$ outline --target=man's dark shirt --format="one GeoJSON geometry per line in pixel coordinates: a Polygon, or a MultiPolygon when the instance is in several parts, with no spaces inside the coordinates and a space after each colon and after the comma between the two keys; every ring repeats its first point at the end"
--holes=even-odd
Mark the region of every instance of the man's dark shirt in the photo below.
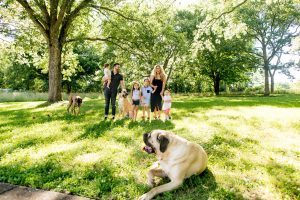
{"type": "Polygon", "coordinates": [[[119,87],[120,81],[124,80],[123,79],[123,77],[120,73],[119,75],[119,72],[116,74],[115,75],[113,71],[111,71],[111,80],[110,87],[111,91],[117,91],[118,87],[119,87]]]}

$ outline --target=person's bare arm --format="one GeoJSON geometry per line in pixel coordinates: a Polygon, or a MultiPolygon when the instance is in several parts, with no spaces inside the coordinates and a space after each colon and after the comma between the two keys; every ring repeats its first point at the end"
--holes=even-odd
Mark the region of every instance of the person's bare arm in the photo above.
{"type": "Polygon", "coordinates": [[[157,86],[155,86],[151,83],[153,83],[154,76],[150,76],[150,86],[155,89],[152,91],[153,94],[154,90],[156,90],[157,86]]]}
{"type": "Polygon", "coordinates": [[[160,94],[163,95],[166,83],[166,80],[164,78],[163,82],[162,89],[160,94]]]}
{"type": "Polygon", "coordinates": [[[153,82],[154,77],[152,76],[150,76],[150,86],[152,87],[156,87],[152,84],[153,82]]]}
{"type": "Polygon", "coordinates": [[[121,87],[123,89],[125,89],[125,81],[123,80],[120,81],[121,87]]]}

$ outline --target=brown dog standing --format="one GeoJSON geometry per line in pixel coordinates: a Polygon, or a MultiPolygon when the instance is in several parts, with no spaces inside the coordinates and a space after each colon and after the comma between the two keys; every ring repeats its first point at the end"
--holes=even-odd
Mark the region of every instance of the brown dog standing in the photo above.
{"type": "Polygon", "coordinates": [[[78,115],[80,111],[80,109],[82,102],[82,98],[79,96],[74,95],[70,95],[69,97],[69,101],[67,109],[67,112],[70,113],[69,110],[71,107],[71,114],[73,114],[78,115]],[[78,108],[78,110],[76,113],[76,108],[78,108]]]}
{"type": "Polygon", "coordinates": [[[119,95],[119,99],[118,103],[119,109],[119,114],[124,118],[126,116],[130,116],[128,117],[132,118],[133,107],[129,100],[128,99],[128,93],[126,89],[123,89],[119,95]]]}

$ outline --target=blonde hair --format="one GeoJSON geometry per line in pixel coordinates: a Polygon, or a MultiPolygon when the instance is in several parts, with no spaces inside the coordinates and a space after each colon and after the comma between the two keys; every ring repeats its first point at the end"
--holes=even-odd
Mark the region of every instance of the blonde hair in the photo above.
{"type": "Polygon", "coordinates": [[[160,77],[162,81],[165,81],[167,78],[167,76],[164,70],[161,66],[162,65],[155,65],[151,73],[151,76],[156,77],[156,68],[159,67],[160,69],[160,77]]]}
{"type": "Polygon", "coordinates": [[[140,90],[140,85],[138,81],[134,81],[132,85],[132,92],[134,89],[134,85],[137,84],[138,86],[138,90],[140,90]]]}

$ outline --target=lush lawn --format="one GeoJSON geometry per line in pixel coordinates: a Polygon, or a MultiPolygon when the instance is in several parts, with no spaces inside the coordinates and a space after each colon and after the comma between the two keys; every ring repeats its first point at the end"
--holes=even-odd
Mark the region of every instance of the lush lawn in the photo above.
{"type": "Polygon", "coordinates": [[[300,199],[300,95],[284,95],[272,97],[212,97],[180,96],[174,97],[172,121],[166,123],[159,121],[145,122],[141,121],[133,122],[129,120],[103,121],[103,100],[85,98],[82,110],[82,115],[76,117],[67,115],[65,111],[67,102],[48,106],[43,102],[28,102],[0,103],[0,182],[4,182],[65,192],[100,199],[134,199],[150,189],[145,185],[147,169],[155,159],[154,155],[149,155],[140,150],[143,146],[142,133],[154,129],[167,129],[204,146],[209,156],[208,169],[200,176],[194,176],[184,182],[183,186],[174,191],[159,195],[156,199],[180,200],[217,199],[300,199]]]}

